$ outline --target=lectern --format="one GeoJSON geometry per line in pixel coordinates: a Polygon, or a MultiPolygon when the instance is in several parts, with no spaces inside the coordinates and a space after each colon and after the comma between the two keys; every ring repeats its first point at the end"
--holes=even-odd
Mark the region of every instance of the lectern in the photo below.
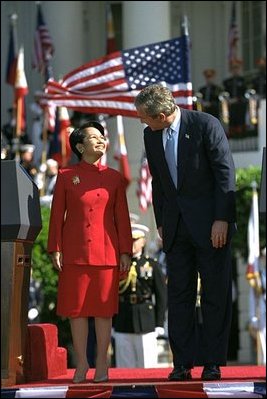
{"type": "Polygon", "coordinates": [[[14,160],[3,160],[1,163],[1,380],[2,386],[8,386],[24,382],[23,363],[25,355],[25,343],[27,330],[28,316],[29,284],[30,280],[31,258],[32,246],[42,227],[40,205],[38,188],[26,171],[19,163],[14,160]]]}

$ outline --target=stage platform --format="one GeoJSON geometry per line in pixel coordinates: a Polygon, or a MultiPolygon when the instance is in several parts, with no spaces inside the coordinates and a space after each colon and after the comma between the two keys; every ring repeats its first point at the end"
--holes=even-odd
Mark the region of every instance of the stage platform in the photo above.
{"type": "Polygon", "coordinates": [[[192,371],[192,381],[182,382],[168,382],[167,377],[172,368],[138,369],[129,369],[109,368],[109,382],[98,384],[93,383],[92,380],[94,373],[94,369],[88,370],[86,382],[81,384],[72,384],[74,369],[68,369],[67,374],[59,376],[46,380],[12,386],[1,389],[1,398],[75,398],[198,398],[206,397],[215,398],[231,397],[242,398],[261,398],[266,397],[266,366],[230,366],[221,368],[223,378],[219,381],[209,382],[204,382],[200,379],[202,367],[195,367],[192,371]]]}

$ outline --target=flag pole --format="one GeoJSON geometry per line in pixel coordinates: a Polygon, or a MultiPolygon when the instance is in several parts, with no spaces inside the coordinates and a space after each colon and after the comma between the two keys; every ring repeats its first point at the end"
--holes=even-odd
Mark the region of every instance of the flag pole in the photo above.
{"type": "Polygon", "coordinates": [[[248,263],[253,266],[252,274],[248,274],[247,278],[253,290],[253,294],[255,299],[255,307],[254,314],[256,318],[256,347],[257,365],[262,365],[262,349],[260,333],[261,327],[261,320],[262,316],[261,311],[261,305],[262,285],[259,267],[260,246],[259,233],[259,223],[258,200],[257,184],[254,180],[251,184],[252,192],[252,201],[250,218],[249,225],[249,256],[248,263]]]}
{"type": "MultiPolygon", "coordinates": [[[[15,86],[15,81],[13,82],[14,86],[14,94],[12,110],[12,116],[15,118],[16,122],[12,130],[13,130],[13,141],[15,156],[15,160],[19,161],[20,159],[19,146],[19,138],[20,128],[18,125],[19,116],[19,112],[21,112],[22,106],[22,105],[21,101],[16,101],[15,86]]],[[[17,25],[18,15],[15,13],[13,13],[9,16],[10,20],[10,24],[12,32],[13,38],[13,48],[16,59],[15,65],[13,65],[14,69],[15,79],[16,81],[16,72],[17,66],[18,50],[17,29],[17,25]]]]}
{"type": "Polygon", "coordinates": [[[15,135],[16,149],[15,156],[15,160],[18,161],[20,160],[19,142],[19,138],[21,134],[21,125],[22,119],[21,121],[22,109],[22,104],[23,98],[19,96],[16,102],[16,124],[15,135]]]}
{"type": "Polygon", "coordinates": [[[188,19],[189,18],[185,15],[184,14],[181,18],[180,28],[181,30],[181,35],[184,35],[189,36],[188,19]]]}

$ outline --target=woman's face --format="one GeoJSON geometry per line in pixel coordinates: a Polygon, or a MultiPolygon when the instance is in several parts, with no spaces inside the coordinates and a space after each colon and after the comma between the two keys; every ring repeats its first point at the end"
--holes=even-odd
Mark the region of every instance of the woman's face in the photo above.
{"type": "Polygon", "coordinates": [[[106,137],[103,136],[96,128],[92,127],[89,127],[85,129],[85,132],[86,136],[83,141],[84,155],[85,156],[91,156],[96,155],[101,156],[105,153],[107,148],[107,144],[106,137]]]}

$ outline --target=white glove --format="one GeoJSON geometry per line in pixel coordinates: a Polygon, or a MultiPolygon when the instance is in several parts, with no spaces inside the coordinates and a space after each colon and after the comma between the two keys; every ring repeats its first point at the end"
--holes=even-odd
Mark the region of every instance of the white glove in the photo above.
{"type": "Polygon", "coordinates": [[[163,327],[157,327],[156,326],[155,331],[157,337],[160,336],[164,335],[165,331],[163,327]]]}

